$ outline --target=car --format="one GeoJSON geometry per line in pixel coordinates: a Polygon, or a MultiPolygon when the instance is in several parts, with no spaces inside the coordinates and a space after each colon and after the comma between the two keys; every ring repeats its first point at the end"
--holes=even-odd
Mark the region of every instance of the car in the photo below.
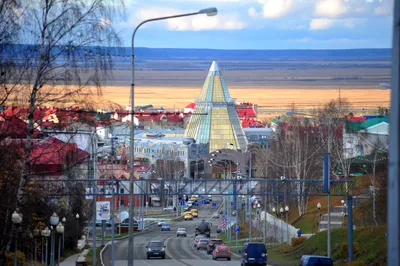
{"type": "Polygon", "coordinates": [[[226,258],[229,262],[231,259],[231,249],[227,246],[223,244],[216,246],[212,254],[213,254],[213,260],[216,260],[220,258],[226,258]]]}
{"type": "Polygon", "coordinates": [[[184,214],[184,217],[185,221],[188,220],[193,220],[193,216],[191,212],[188,212],[184,214]]]}
{"type": "Polygon", "coordinates": [[[211,201],[212,201],[212,199],[211,195],[208,195],[208,200],[211,201]]]}
{"type": "Polygon", "coordinates": [[[203,234],[199,234],[201,235],[197,235],[194,239],[193,244],[194,247],[197,247],[197,244],[200,239],[207,238],[207,236],[203,234]]]}
{"type": "Polygon", "coordinates": [[[174,209],[174,207],[173,206],[169,206],[164,208],[163,207],[163,211],[173,211],[174,209]]]}
{"type": "Polygon", "coordinates": [[[160,220],[159,222],[158,220],[158,226],[162,226],[165,222],[164,220],[160,220]]]}
{"type": "Polygon", "coordinates": [[[206,238],[202,238],[204,239],[200,239],[196,246],[197,250],[203,249],[207,249],[208,243],[209,245],[210,240],[206,238]]]}
{"type": "Polygon", "coordinates": [[[214,212],[212,216],[212,218],[219,218],[220,216],[219,212],[214,212]]]}
{"type": "Polygon", "coordinates": [[[198,218],[198,210],[196,209],[191,209],[191,212],[193,216],[194,217],[198,218]]]}
{"type": "Polygon", "coordinates": [[[211,239],[207,247],[207,254],[212,254],[213,250],[214,252],[215,247],[224,243],[223,240],[219,239],[211,239]]]}
{"type": "Polygon", "coordinates": [[[187,237],[187,232],[185,228],[178,228],[177,233],[177,237],[182,236],[187,237]]]}
{"type": "Polygon", "coordinates": [[[216,231],[218,234],[222,232],[222,230],[221,226],[217,225],[216,227],[216,231]]]}
{"type": "Polygon", "coordinates": [[[188,201],[186,205],[189,207],[192,207],[193,206],[193,202],[192,201],[188,201]]]}
{"type": "Polygon", "coordinates": [[[333,266],[333,262],[330,258],[325,256],[307,255],[303,255],[300,260],[300,262],[299,266],[305,266],[318,265],[329,266],[333,266]]]}
{"type": "Polygon", "coordinates": [[[171,231],[170,225],[165,223],[161,226],[161,231],[171,231]]]}
{"type": "Polygon", "coordinates": [[[239,251],[241,258],[241,266],[254,265],[261,265],[266,266],[267,264],[267,250],[265,244],[261,243],[260,243],[249,242],[244,244],[242,249],[239,251]]]}
{"type": "Polygon", "coordinates": [[[185,206],[184,209],[185,212],[190,210],[191,207],[187,206],[185,206]]]}
{"type": "Polygon", "coordinates": [[[162,242],[158,240],[151,240],[146,247],[147,251],[146,250],[147,258],[148,259],[150,259],[152,257],[160,257],[163,259],[165,259],[165,249],[166,247],[163,242],[162,242]]]}

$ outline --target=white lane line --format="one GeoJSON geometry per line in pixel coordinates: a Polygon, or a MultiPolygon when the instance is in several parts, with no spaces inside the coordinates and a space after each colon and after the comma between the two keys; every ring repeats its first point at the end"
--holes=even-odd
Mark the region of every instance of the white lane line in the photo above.
{"type": "Polygon", "coordinates": [[[170,255],[172,254],[168,252],[168,245],[167,245],[169,241],[173,236],[169,237],[165,240],[164,244],[165,243],[164,245],[166,246],[165,250],[166,254],[167,255],[175,262],[179,263],[179,264],[184,266],[188,266],[190,264],[186,264],[178,260],[174,259],[172,255],[170,255]]]}
{"type": "Polygon", "coordinates": [[[145,265],[150,266],[152,265],[143,260],[140,260],[140,262],[141,262],[145,265]]]}

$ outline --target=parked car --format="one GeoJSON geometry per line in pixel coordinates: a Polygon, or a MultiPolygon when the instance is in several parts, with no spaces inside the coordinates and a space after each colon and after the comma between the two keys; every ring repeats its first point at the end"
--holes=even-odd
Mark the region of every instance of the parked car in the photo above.
{"type": "Polygon", "coordinates": [[[209,243],[210,240],[206,238],[202,238],[204,239],[200,239],[197,245],[197,250],[203,249],[207,249],[207,247],[209,243]]]}
{"type": "Polygon", "coordinates": [[[303,255],[301,258],[299,266],[305,266],[318,265],[329,266],[333,266],[333,262],[329,257],[323,256],[307,255],[303,255]]]}
{"type": "Polygon", "coordinates": [[[170,225],[165,223],[161,226],[161,231],[171,231],[170,225]]]}
{"type": "Polygon", "coordinates": [[[216,260],[220,258],[226,258],[229,262],[231,259],[231,249],[223,244],[217,246],[216,247],[213,252],[213,260],[216,260]]]}
{"type": "Polygon", "coordinates": [[[160,257],[163,259],[165,259],[165,248],[166,246],[161,241],[157,240],[151,240],[146,247],[147,251],[146,250],[147,258],[148,259],[150,259],[152,257],[160,257]]]}
{"type": "Polygon", "coordinates": [[[163,208],[163,211],[173,211],[174,210],[174,206],[170,206],[163,208]]]}
{"type": "Polygon", "coordinates": [[[159,221],[158,222],[158,226],[162,226],[165,222],[166,221],[161,220],[159,221]]]}
{"type": "Polygon", "coordinates": [[[177,233],[177,237],[182,236],[187,237],[187,232],[185,228],[178,228],[177,233]]]}
{"type": "Polygon", "coordinates": [[[213,250],[214,252],[215,247],[224,243],[223,240],[219,239],[211,239],[207,247],[207,254],[212,254],[213,250]]]}
{"type": "Polygon", "coordinates": [[[198,243],[200,239],[207,238],[207,236],[203,234],[199,234],[201,235],[197,235],[194,240],[193,242],[193,246],[196,247],[197,247],[197,243],[198,243]]]}
{"type": "Polygon", "coordinates": [[[261,243],[255,243],[249,242],[244,244],[242,250],[239,251],[239,252],[241,256],[241,266],[254,265],[261,265],[266,266],[267,264],[267,250],[265,244],[261,243]]]}

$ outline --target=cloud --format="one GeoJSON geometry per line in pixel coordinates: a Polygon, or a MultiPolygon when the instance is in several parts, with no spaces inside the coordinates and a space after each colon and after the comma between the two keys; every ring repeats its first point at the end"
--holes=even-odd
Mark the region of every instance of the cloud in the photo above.
{"type": "Polygon", "coordinates": [[[315,18],[317,19],[312,19],[309,26],[310,30],[322,30],[331,28],[333,24],[333,20],[332,19],[324,18],[315,18]]]}
{"type": "Polygon", "coordinates": [[[393,0],[383,0],[379,6],[374,9],[374,14],[379,16],[383,16],[390,15],[393,13],[393,0]]]}
{"type": "MultiPolygon", "coordinates": [[[[239,16],[235,14],[218,14],[220,15],[211,17],[204,15],[199,15],[180,18],[176,18],[160,21],[161,25],[166,25],[169,30],[174,31],[190,31],[213,30],[236,30],[245,28],[247,24],[241,20],[239,16]]],[[[172,8],[162,7],[144,7],[135,13],[126,21],[119,24],[123,28],[133,27],[131,25],[137,25],[139,22],[147,19],[156,17],[169,16],[177,14],[187,13],[188,12],[172,8]]]]}
{"type": "Polygon", "coordinates": [[[348,8],[345,3],[344,0],[318,0],[320,1],[316,2],[315,9],[315,15],[319,17],[325,17],[334,18],[342,15],[348,12],[348,8]]]}
{"type": "Polygon", "coordinates": [[[248,13],[250,17],[256,17],[260,15],[261,15],[265,18],[270,19],[274,19],[282,17],[288,14],[289,12],[293,7],[294,0],[258,0],[258,3],[262,5],[262,11],[258,12],[256,10],[254,7],[249,8],[248,13]]]}

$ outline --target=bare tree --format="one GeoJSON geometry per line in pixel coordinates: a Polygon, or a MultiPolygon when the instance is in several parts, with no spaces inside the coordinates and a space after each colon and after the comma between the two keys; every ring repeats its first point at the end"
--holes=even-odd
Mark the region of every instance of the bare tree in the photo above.
{"type": "MultiPolygon", "coordinates": [[[[21,19],[21,34],[18,42],[32,44],[24,46],[30,56],[22,59],[28,66],[24,75],[25,82],[29,85],[23,93],[28,96],[28,121],[27,136],[23,161],[17,193],[17,207],[21,207],[25,204],[24,195],[25,187],[30,177],[29,167],[32,144],[32,136],[35,127],[34,114],[36,108],[45,104],[54,104],[65,105],[84,100],[92,93],[91,88],[96,88],[96,93],[100,94],[103,81],[109,76],[112,65],[112,58],[109,46],[118,46],[120,43],[118,35],[114,29],[112,22],[123,5],[123,0],[42,0],[38,1],[22,1],[20,8],[23,12],[21,19]]],[[[11,244],[11,239],[9,239],[0,262],[2,266],[11,244]]]]}
{"type": "MultiPolygon", "coordinates": [[[[303,116],[292,116],[281,123],[278,128],[279,132],[276,139],[271,144],[271,155],[268,161],[271,165],[272,175],[277,176],[283,176],[290,179],[293,178],[299,181],[311,179],[318,179],[322,170],[321,156],[322,152],[322,145],[319,141],[318,132],[319,128],[310,124],[306,124],[303,116]]],[[[307,209],[308,197],[302,195],[310,188],[298,185],[293,188],[299,196],[296,198],[299,215],[303,215],[307,209]]]]}

